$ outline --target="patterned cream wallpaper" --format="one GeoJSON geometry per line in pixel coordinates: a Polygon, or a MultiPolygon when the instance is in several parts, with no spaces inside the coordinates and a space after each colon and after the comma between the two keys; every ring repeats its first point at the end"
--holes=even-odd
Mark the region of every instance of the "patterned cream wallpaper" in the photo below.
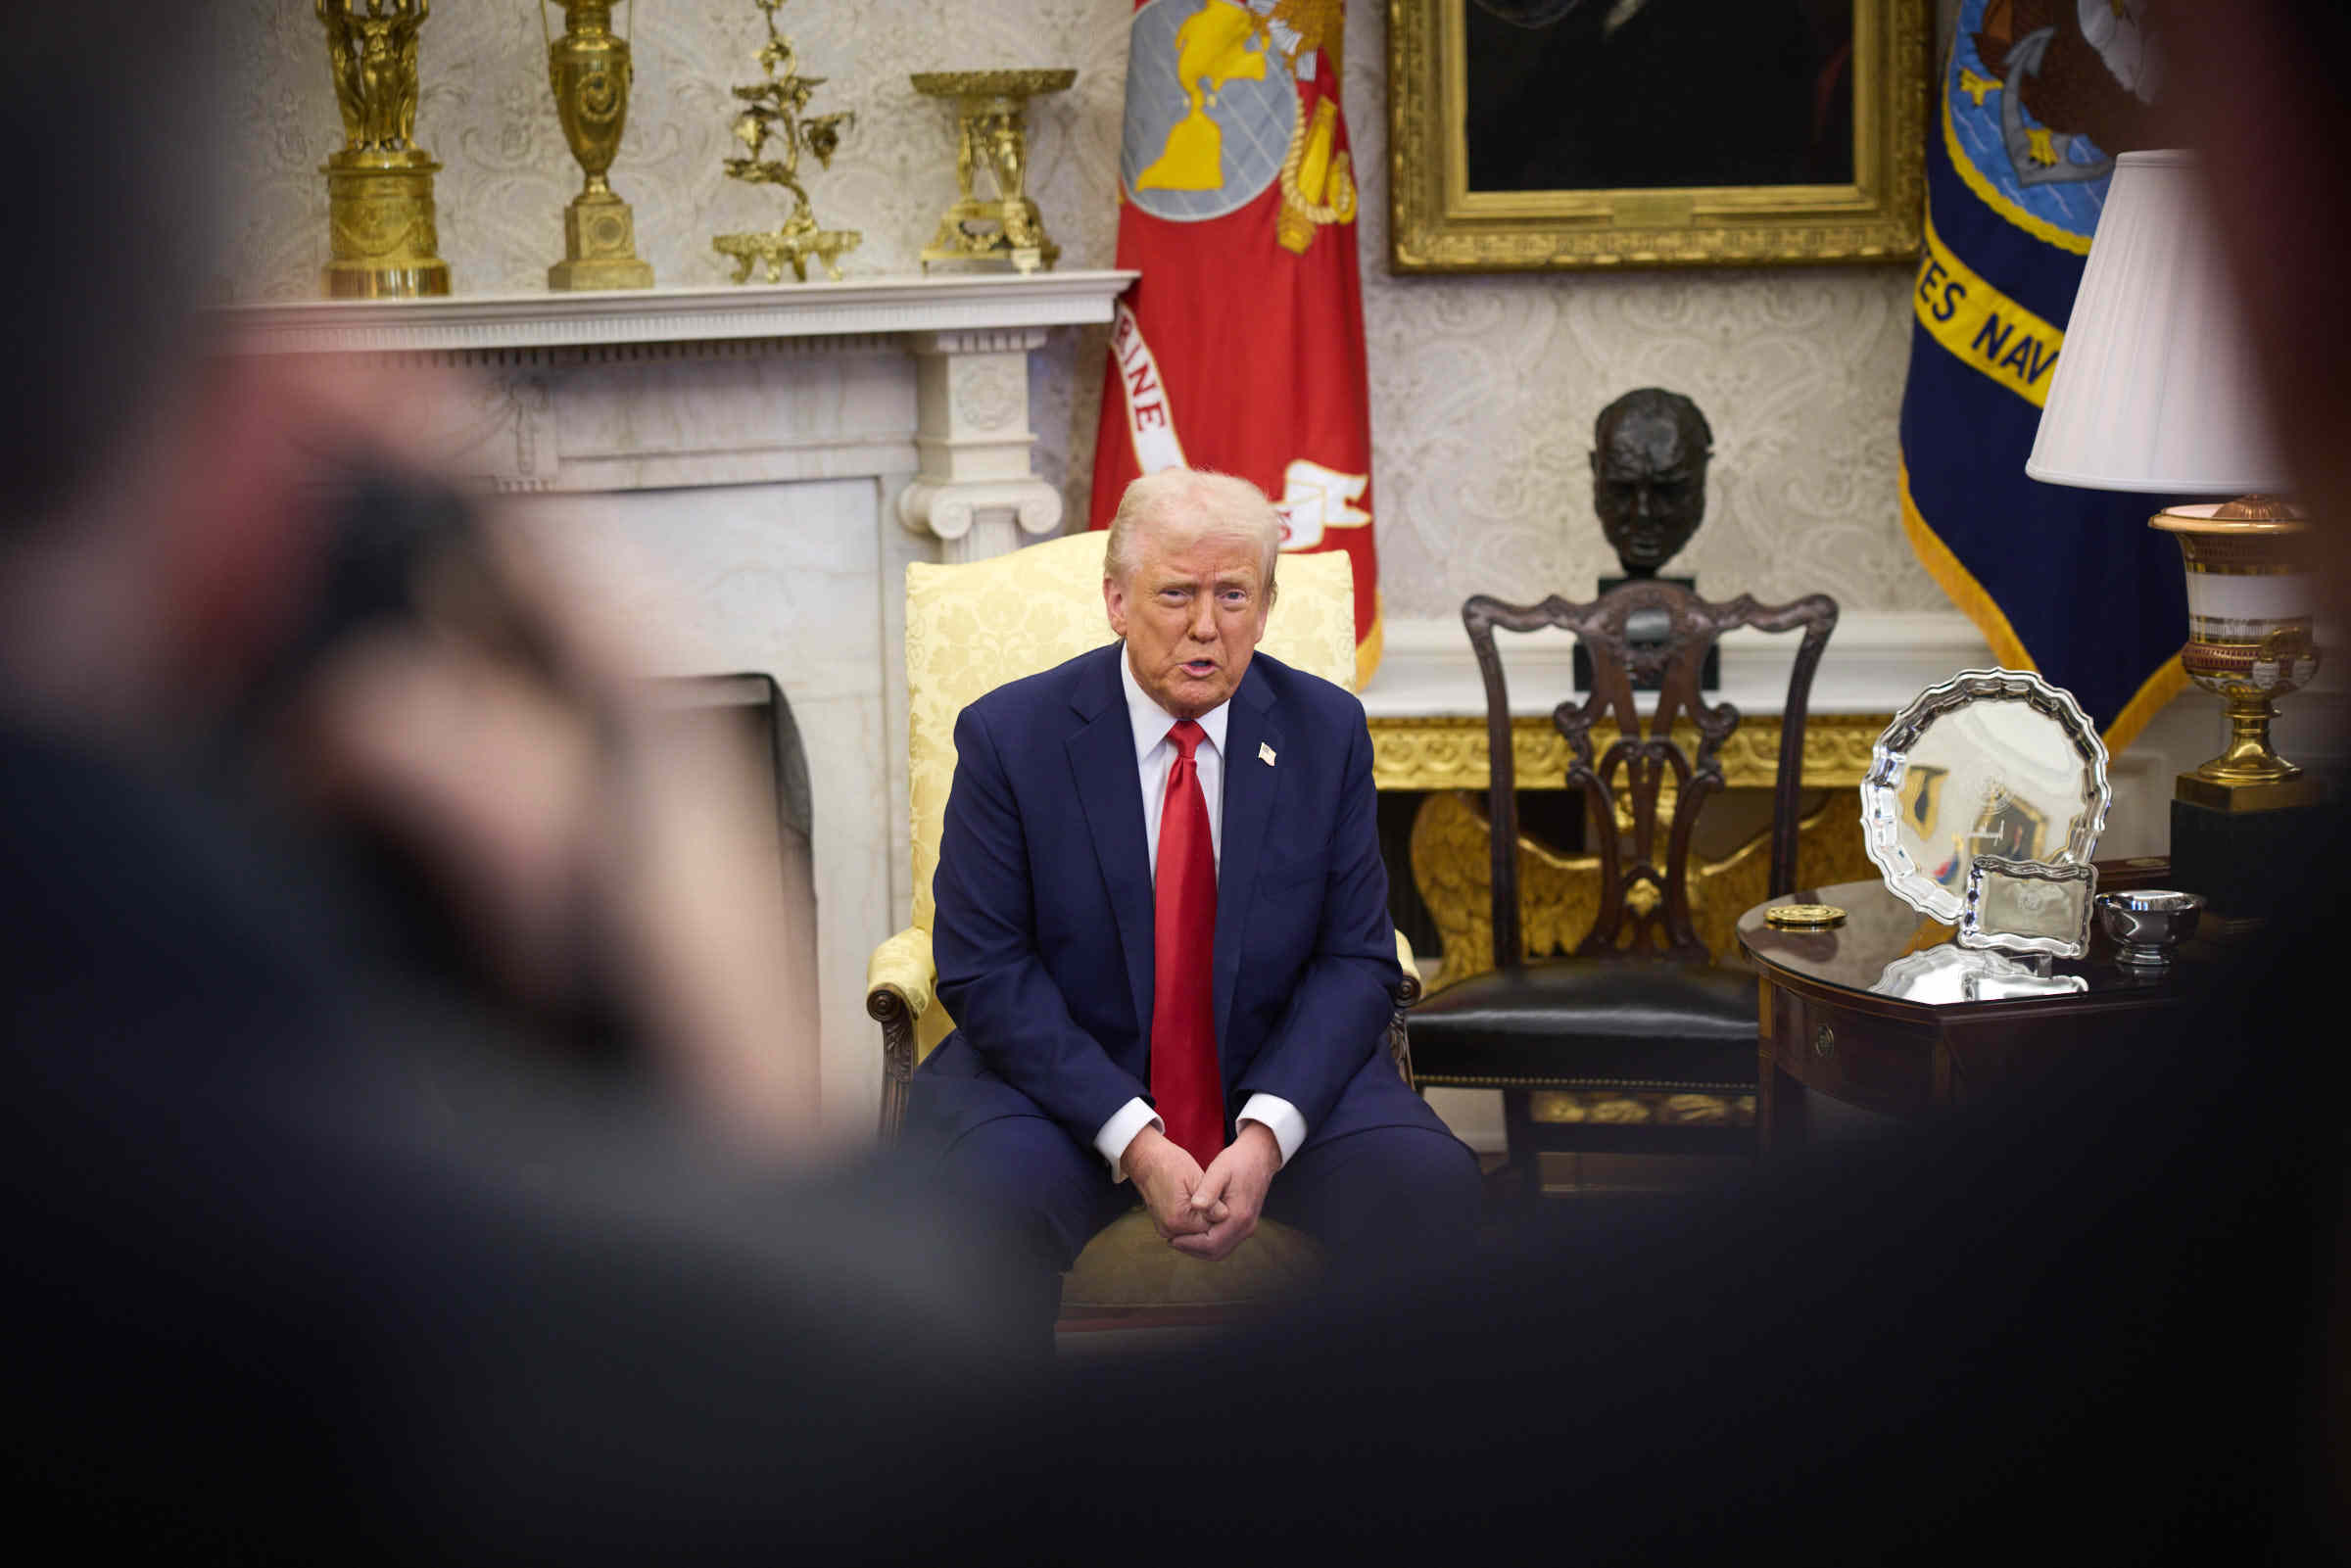
{"type": "MultiPolygon", "coordinates": [[[[1851,609],[1937,609],[1946,602],[1913,560],[1896,524],[1895,422],[1909,340],[1906,268],[1792,269],[1398,278],[1385,271],[1385,5],[1347,0],[1346,99],[1363,197],[1359,217],[1370,356],[1381,573],[1390,616],[1451,617],[1467,594],[1585,593],[1613,564],[1591,514],[1585,458],[1593,416],[1617,393],[1651,383],[1688,393],[1707,413],[1717,436],[1706,527],[1675,569],[1696,572],[1703,592],[1780,597],[1825,589],[1851,609]]],[[[819,220],[866,235],[843,268],[851,277],[908,273],[953,188],[951,113],[908,84],[910,71],[1072,65],[1077,86],[1032,109],[1032,191],[1073,268],[1112,263],[1128,0],[788,0],[779,17],[808,74],[828,77],[811,108],[854,110],[858,119],[832,167],[808,180],[819,220]]],[[[423,30],[419,141],[445,165],[438,186],[442,249],[460,294],[535,290],[561,252],[560,210],[579,184],[547,86],[540,23],[524,0],[442,0],[423,30]]],[[[713,231],[772,226],[782,213],[773,195],[725,180],[735,84],[759,79],[751,54],[765,32],[750,0],[644,0],[635,17],[636,87],[614,185],[635,207],[640,248],[664,285],[721,283],[730,271],[708,245],[713,231]]],[[[236,0],[224,10],[249,74],[236,88],[239,139],[228,160],[243,194],[230,294],[249,299],[310,296],[325,255],[323,158],[341,144],[321,30],[307,0],[236,0]]],[[[1062,333],[1039,356],[1031,404],[1040,472],[1064,487],[1073,516],[1084,513],[1100,380],[1101,335],[1062,333]]]]}

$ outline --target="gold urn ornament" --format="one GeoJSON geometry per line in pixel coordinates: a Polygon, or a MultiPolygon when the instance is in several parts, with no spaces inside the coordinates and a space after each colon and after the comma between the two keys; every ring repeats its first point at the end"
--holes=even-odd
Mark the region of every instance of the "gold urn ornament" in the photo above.
{"type": "Polygon", "coordinates": [[[1047,235],[1037,206],[1027,194],[1026,104],[1029,98],[1065,90],[1075,81],[1074,69],[917,72],[909,78],[919,93],[958,101],[957,181],[959,195],[942,215],[932,242],[920,254],[925,272],[935,262],[1009,262],[1022,273],[1053,268],[1061,250],[1047,235]],[[974,172],[985,169],[995,193],[992,201],[977,195],[974,172]]]}
{"type": "Polygon", "coordinates": [[[429,13],[430,0],[314,0],[316,16],[325,28],[334,85],[345,132],[345,146],[322,165],[329,191],[330,258],[320,276],[324,293],[333,298],[386,298],[449,295],[450,267],[438,255],[432,176],[441,166],[413,141],[418,95],[418,33],[429,13]]]}
{"type": "MultiPolygon", "coordinates": [[[[557,291],[644,288],[653,285],[652,266],[634,252],[633,215],[629,205],[613,192],[606,177],[622,139],[633,73],[629,40],[611,31],[612,0],[558,0],[567,20],[563,34],[547,38],[550,79],[566,141],[586,175],[584,187],[564,211],[565,258],[549,268],[549,288],[557,291]]],[[[543,35],[547,33],[546,0],[540,2],[543,35]]]]}

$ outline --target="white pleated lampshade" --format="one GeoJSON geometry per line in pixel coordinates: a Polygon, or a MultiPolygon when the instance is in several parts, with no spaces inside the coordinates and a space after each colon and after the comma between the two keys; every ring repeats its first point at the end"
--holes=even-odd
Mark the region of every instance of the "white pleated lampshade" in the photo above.
{"type": "Polygon", "coordinates": [[[2194,153],[2152,150],[2120,155],[2085,269],[2026,472],[2041,482],[2100,490],[2231,496],[2287,490],[2290,481],[2271,429],[2215,220],[2205,203],[2194,153]]]}

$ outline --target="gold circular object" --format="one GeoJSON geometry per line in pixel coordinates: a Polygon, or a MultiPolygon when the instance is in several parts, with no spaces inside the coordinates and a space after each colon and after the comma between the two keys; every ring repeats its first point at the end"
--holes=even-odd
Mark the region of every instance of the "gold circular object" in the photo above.
{"type": "Polygon", "coordinates": [[[1822,904],[1793,904],[1768,908],[1764,914],[1765,923],[1773,928],[1803,930],[1830,928],[1844,925],[1847,913],[1840,907],[1822,904]]]}

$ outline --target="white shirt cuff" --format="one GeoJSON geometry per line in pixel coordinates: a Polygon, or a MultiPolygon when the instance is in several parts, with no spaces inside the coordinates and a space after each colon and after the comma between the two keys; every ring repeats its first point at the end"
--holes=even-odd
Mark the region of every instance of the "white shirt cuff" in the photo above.
{"type": "Polygon", "coordinates": [[[1236,1118],[1236,1124],[1254,1120],[1264,1125],[1274,1136],[1282,1164],[1286,1164],[1303,1142],[1308,1130],[1302,1115],[1289,1101],[1260,1091],[1251,1095],[1236,1118]]]}
{"type": "Polygon", "coordinates": [[[1130,1099],[1103,1124],[1094,1137],[1094,1147],[1108,1164],[1114,1184],[1127,1180],[1122,1165],[1123,1156],[1133,1139],[1145,1126],[1155,1126],[1164,1133],[1165,1124],[1144,1099],[1136,1097],[1130,1099]]]}

